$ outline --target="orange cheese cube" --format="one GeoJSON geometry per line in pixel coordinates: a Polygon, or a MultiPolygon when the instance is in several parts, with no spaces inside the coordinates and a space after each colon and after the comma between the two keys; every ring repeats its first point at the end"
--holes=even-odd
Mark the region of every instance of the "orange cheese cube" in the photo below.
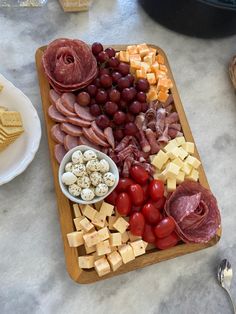
{"type": "Polygon", "coordinates": [[[152,73],[153,72],[157,72],[155,71],[159,70],[159,64],[156,60],[151,66],[152,73]]]}
{"type": "Polygon", "coordinates": [[[154,53],[155,57],[156,56],[157,50],[155,48],[149,47],[149,52],[154,53]]]}
{"type": "Polygon", "coordinates": [[[127,45],[127,50],[130,55],[133,54],[138,54],[138,50],[136,45],[129,45],[128,47],[127,45]]]}
{"type": "Polygon", "coordinates": [[[126,51],[120,51],[119,56],[120,61],[125,62],[129,62],[129,53],[126,51]]]}
{"type": "Polygon", "coordinates": [[[156,83],[156,78],[154,73],[147,73],[146,77],[150,85],[152,85],[156,83]]]}
{"type": "Polygon", "coordinates": [[[137,45],[137,48],[139,53],[141,57],[143,57],[149,53],[149,49],[146,43],[142,43],[144,44],[137,45]]]}
{"type": "Polygon", "coordinates": [[[140,70],[136,70],[136,77],[139,78],[146,78],[146,72],[142,69],[140,70]]]}
{"type": "Polygon", "coordinates": [[[170,79],[165,78],[161,78],[158,80],[157,89],[162,91],[164,92],[168,91],[168,89],[172,87],[172,83],[170,79]]]}
{"type": "Polygon", "coordinates": [[[156,100],[158,97],[156,88],[150,88],[147,94],[147,99],[149,102],[152,101],[156,100]]]}
{"type": "Polygon", "coordinates": [[[141,62],[141,71],[143,69],[146,73],[151,71],[150,65],[149,64],[145,62],[141,62]]]}
{"type": "Polygon", "coordinates": [[[159,101],[163,103],[166,102],[167,99],[169,95],[167,95],[169,94],[162,91],[159,91],[158,94],[157,98],[159,101]]]}
{"type": "Polygon", "coordinates": [[[163,78],[166,77],[166,73],[160,70],[156,70],[155,72],[156,78],[157,79],[163,78]]]}
{"type": "Polygon", "coordinates": [[[130,62],[134,60],[139,61],[141,61],[141,56],[138,54],[131,54],[129,55],[130,61],[130,62]]]}
{"type": "Polygon", "coordinates": [[[167,67],[164,65],[160,64],[160,70],[166,73],[168,72],[167,67]]]}
{"type": "Polygon", "coordinates": [[[141,69],[141,62],[137,60],[131,60],[130,65],[131,69],[137,70],[141,69]]]}
{"type": "Polygon", "coordinates": [[[149,53],[149,54],[144,57],[143,60],[145,62],[150,66],[155,62],[155,58],[154,54],[149,53]]]}
{"type": "Polygon", "coordinates": [[[159,53],[156,57],[156,61],[160,64],[164,64],[164,57],[160,54],[159,53]]]}

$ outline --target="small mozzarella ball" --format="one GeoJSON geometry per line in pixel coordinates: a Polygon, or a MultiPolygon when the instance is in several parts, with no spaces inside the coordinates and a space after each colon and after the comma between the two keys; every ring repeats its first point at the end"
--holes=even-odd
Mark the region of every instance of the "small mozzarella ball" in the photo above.
{"type": "Polygon", "coordinates": [[[95,195],[93,191],[89,188],[86,188],[82,190],[81,193],[81,198],[86,201],[89,201],[93,199],[95,195]]]}
{"type": "Polygon", "coordinates": [[[80,178],[82,179],[80,182],[81,185],[79,185],[83,188],[89,188],[91,184],[90,178],[88,176],[84,176],[80,178]]]}
{"type": "Polygon", "coordinates": [[[84,160],[86,161],[93,160],[97,159],[97,157],[96,153],[92,150],[88,150],[84,152],[83,157],[84,155],[84,160]]]}
{"type": "Polygon", "coordinates": [[[101,159],[99,163],[100,163],[100,172],[105,173],[109,171],[109,164],[105,159],[101,159]]]}
{"type": "Polygon", "coordinates": [[[109,172],[108,172],[104,174],[103,177],[104,183],[109,187],[113,186],[115,183],[115,177],[113,173],[109,172]]]}
{"type": "Polygon", "coordinates": [[[108,186],[106,185],[107,184],[101,183],[95,188],[95,194],[98,196],[104,196],[108,191],[108,186]]]}
{"type": "Polygon", "coordinates": [[[72,171],[77,177],[84,176],[86,173],[86,168],[84,164],[76,164],[72,166],[72,171]]]}
{"type": "Polygon", "coordinates": [[[94,173],[93,171],[90,175],[90,179],[93,186],[97,186],[99,184],[103,182],[102,174],[96,171],[94,173]]]}
{"type": "Polygon", "coordinates": [[[84,162],[84,158],[82,152],[79,150],[75,151],[72,155],[72,160],[73,164],[78,164],[76,163],[82,164],[84,162]]]}
{"type": "Polygon", "coordinates": [[[82,189],[77,184],[73,184],[69,186],[68,190],[70,194],[76,197],[80,195],[82,189]]]}
{"type": "Polygon", "coordinates": [[[71,172],[67,172],[63,173],[63,174],[61,178],[62,182],[66,185],[71,185],[75,183],[77,179],[75,175],[71,172]]]}
{"type": "Polygon", "coordinates": [[[86,169],[91,172],[96,171],[100,171],[100,162],[97,160],[91,160],[89,161],[88,161],[86,165],[86,169]]]}
{"type": "Polygon", "coordinates": [[[68,162],[65,166],[65,171],[68,172],[72,172],[72,164],[73,166],[72,162],[68,162]]]}

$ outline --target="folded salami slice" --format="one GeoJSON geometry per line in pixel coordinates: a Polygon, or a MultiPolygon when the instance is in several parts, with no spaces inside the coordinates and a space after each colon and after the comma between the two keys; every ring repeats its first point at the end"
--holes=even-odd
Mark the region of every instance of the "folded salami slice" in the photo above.
{"type": "Polygon", "coordinates": [[[46,75],[50,83],[55,90],[59,92],[68,92],[75,91],[84,87],[92,81],[96,77],[97,73],[97,62],[91,51],[90,47],[84,42],[79,40],[74,40],[63,38],[54,41],[49,44],[43,55],[42,62],[43,67],[46,75]]]}
{"type": "Polygon", "coordinates": [[[166,202],[165,207],[165,212],[168,216],[172,216],[176,223],[176,229],[179,237],[185,242],[207,243],[215,234],[220,225],[221,221],[220,214],[216,199],[211,192],[196,182],[190,181],[185,181],[174,191],[166,202]]]}

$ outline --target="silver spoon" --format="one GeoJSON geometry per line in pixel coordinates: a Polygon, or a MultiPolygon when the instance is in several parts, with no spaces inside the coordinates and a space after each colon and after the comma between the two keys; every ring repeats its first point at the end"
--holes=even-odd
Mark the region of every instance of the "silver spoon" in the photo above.
{"type": "Polygon", "coordinates": [[[221,286],[226,290],[228,294],[230,299],[233,306],[234,313],[236,314],[236,311],[234,303],[230,292],[230,288],[233,275],[233,273],[231,265],[227,259],[223,259],[219,265],[218,270],[218,280],[221,286]]]}

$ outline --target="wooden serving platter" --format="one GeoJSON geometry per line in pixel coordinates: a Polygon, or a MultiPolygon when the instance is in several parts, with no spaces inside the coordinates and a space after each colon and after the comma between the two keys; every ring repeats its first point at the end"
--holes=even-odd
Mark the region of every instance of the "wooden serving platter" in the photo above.
{"type": "MultiPolygon", "coordinates": [[[[202,244],[180,244],[172,248],[161,251],[154,249],[149,250],[146,254],[140,256],[131,262],[121,266],[118,270],[100,278],[97,274],[95,270],[83,270],[78,267],[78,256],[84,254],[83,249],[79,248],[79,249],[69,247],[66,234],[75,231],[73,220],[74,216],[71,202],[67,199],[61,191],[58,180],[58,164],[54,156],[54,143],[50,135],[50,130],[54,123],[49,117],[47,112],[50,105],[49,98],[49,93],[50,87],[47,79],[44,73],[41,62],[43,53],[46,47],[41,47],[36,52],[36,67],[37,67],[42,103],[46,125],[51,162],[54,179],[55,189],[58,205],[60,223],[65,255],[67,271],[73,280],[81,284],[90,283],[115,276],[124,273],[140,268],[185,254],[194,252],[215,245],[219,240],[221,236],[221,228],[219,228],[216,235],[208,243],[202,244]]],[[[166,65],[168,69],[169,76],[173,83],[173,88],[170,90],[173,95],[176,111],[178,112],[184,135],[187,141],[194,142],[192,134],[182,105],[174,80],[167,58],[162,49],[154,45],[149,45],[155,48],[164,56],[166,65]]],[[[199,180],[202,185],[209,189],[209,186],[204,169],[201,164],[199,171],[199,180]]],[[[128,45],[113,45],[113,47],[116,51],[125,50],[128,45]]],[[[200,157],[196,148],[194,155],[200,160],[200,157]]]]}

